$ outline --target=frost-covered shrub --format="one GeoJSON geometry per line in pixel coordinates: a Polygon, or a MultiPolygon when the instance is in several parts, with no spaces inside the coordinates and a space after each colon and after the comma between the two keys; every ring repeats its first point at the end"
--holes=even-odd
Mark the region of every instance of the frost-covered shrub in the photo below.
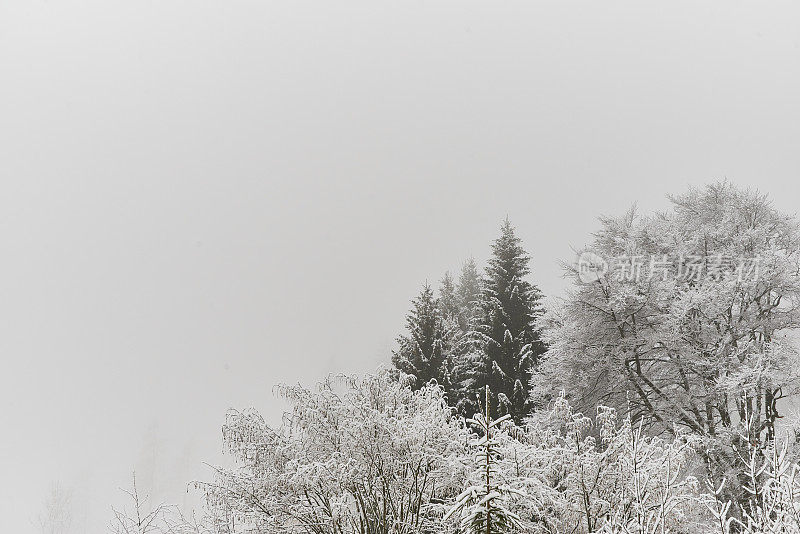
{"type": "Polygon", "coordinates": [[[237,465],[233,468],[219,469],[216,483],[206,485],[209,507],[218,515],[228,514],[238,524],[237,531],[316,533],[408,533],[443,532],[441,517],[446,509],[445,504],[459,493],[466,474],[464,460],[468,435],[463,423],[452,414],[439,387],[430,384],[415,392],[381,372],[364,378],[338,377],[326,380],[314,391],[298,386],[285,386],[278,389],[292,407],[279,428],[271,428],[256,411],[230,412],[223,429],[224,440],[237,465]]]}
{"type": "Polygon", "coordinates": [[[697,481],[687,473],[693,455],[691,437],[682,436],[672,442],[645,436],[640,426],[626,420],[619,425],[614,410],[600,407],[594,419],[575,413],[561,394],[548,415],[522,429],[510,426],[496,436],[500,458],[497,463],[507,482],[525,491],[527,498],[518,501],[514,511],[525,525],[521,532],[574,533],[592,532],[623,533],[688,532],[699,519],[702,511],[697,481]]]}
{"type": "Polygon", "coordinates": [[[652,437],[628,417],[619,422],[615,410],[600,406],[591,418],[575,411],[561,394],[547,411],[520,428],[508,420],[493,423],[490,431],[478,427],[490,421],[477,416],[471,431],[446,405],[441,388],[430,384],[415,392],[384,372],[363,378],[342,377],[326,380],[314,391],[298,386],[279,388],[292,407],[279,427],[271,428],[256,411],[230,412],[222,432],[235,466],[219,469],[216,482],[204,484],[213,532],[356,534],[407,534],[485,532],[485,511],[491,505],[504,513],[491,525],[491,533],[707,534],[800,534],[800,467],[793,463],[789,446],[763,446],[754,440],[747,454],[739,458],[737,474],[721,485],[709,482],[702,491],[696,477],[705,472],[702,464],[707,441],[679,430],[675,438],[652,437]],[[730,504],[725,486],[735,486],[747,496],[730,504]]]}
{"type": "Polygon", "coordinates": [[[720,498],[724,493],[725,480],[716,488],[711,486],[705,502],[713,518],[714,531],[723,534],[800,534],[800,466],[789,461],[787,441],[777,445],[773,442],[767,448],[749,447],[748,454],[740,459],[743,469],[743,489],[747,497],[743,502],[733,503],[720,498]]]}

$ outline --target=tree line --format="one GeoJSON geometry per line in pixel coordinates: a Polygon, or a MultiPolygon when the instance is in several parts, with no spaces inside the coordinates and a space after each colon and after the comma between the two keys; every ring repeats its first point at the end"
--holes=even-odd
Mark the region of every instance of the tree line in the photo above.
{"type": "Polygon", "coordinates": [[[489,386],[493,416],[509,414],[519,423],[531,410],[530,386],[532,374],[545,350],[537,323],[541,313],[541,290],[527,279],[530,272],[530,258],[510,222],[505,219],[499,237],[492,243],[492,256],[482,276],[472,258],[464,263],[456,281],[450,273],[445,273],[436,293],[427,282],[415,299],[406,318],[406,332],[397,338],[398,348],[393,352],[392,362],[396,369],[411,377],[413,386],[417,388],[433,380],[443,388],[449,401],[463,417],[469,417],[480,410],[479,401],[485,386],[489,386]]]}
{"type": "MultiPolygon", "coordinates": [[[[234,463],[216,468],[214,480],[197,484],[207,497],[203,522],[174,521],[157,532],[195,533],[282,532],[303,534],[564,533],[641,534],[671,533],[800,534],[800,426],[785,408],[786,398],[796,393],[800,369],[796,347],[788,334],[800,327],[800,228],[797,219],[776,209],[766,195],[721,182],[670,197],[671,207],[663,212],[602,217],[591,242],[564,271],[574,284],[568,294],[545,301],[531,277],[530,258],[509,220],[504,221],[484,269],[468,259],[456,277],[446,273],[435,289],[426,283],[413,301],[392,357],[393,368],[364,376],[331,376],[315,387],[280,386],[277,390],[290,406],[279,426],[270,426],[255,410],[229,411],[223,430],[224,444],[234,463]]],[[[116,532],[137,532],[134,521],[118,513],[116,532]]]]}
{"type": "Polygon", "coordinates": [[[704,474],[718,485],[733,478],[740,482],[725,489],[730,500],[744,499],[747,474],[737,467],[753,444],[763,451],[775,442],[776,426],[782,417],[781,400],[796,390],[799,366],[795,347],[787,333],[800,326],[800,236],[797,219],[776,210],[767,195],[721,182],[670,197],[670,210],[642,215],[633,208],[619,217],[602,217],[593,241],[581,254],[602,262],[602,270],[587,274],[579,264],[564,264],[565,273],[574,283],[569,293],[541,309],[541,292],[530,279],[530,259],[508,219],[503,224],[483,274],[479,276],[473,260],[466,263],[457,282],[445,274],[436,295],[427,284],[413,303],[392,359],[395,369],[412,377],[413,388],[434,380],[443,387],[449,402],[464,418],[481,411],[476,401],[487,384],[492,392],[492,416],[510,414],[517,425],[545,410],[562,391],[574,406],[585,413],[605,405],[642,424],[649,435],[674,437],[686,430],[704,441],[700,453],[704,474]]]}

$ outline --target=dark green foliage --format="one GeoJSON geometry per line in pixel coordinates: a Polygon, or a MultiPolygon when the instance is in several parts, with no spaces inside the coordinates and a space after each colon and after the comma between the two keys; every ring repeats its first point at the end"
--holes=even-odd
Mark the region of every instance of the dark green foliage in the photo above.
{"type": "Polygon", "coordinates": [[[453,279],[448,271],[442,279],[439,291],[439,307],[445,320],[455,320],[457,323],[460,313],[460,304],[455,284],[453,279]]]}
{"type": "MultiPolygon", "coordinates": [[[[479,308],[480,289],[478,273],[473,260],[469,260],[463,267],[458,285],[454,285],[452,277],[447,273],[443,279],[440,291],[440,300],[442,312],[445,318],[446,341],[449,348],[448,366],[449,374],[449,386],[446,392],[449,404],[458,407],[463,406],[465,398],[471,398],[473,359],[476,346],[468,334],[471,330],[479,308]]],[[[472,415],[469,410],[459,410],[472,415]]]]}
{"type": "Polygon", "coordinates": [[[397,369],[414,377],[414,387],[418,388],[433,379],[444,387],[448,401],[462,416],[471,417],[481,409],[480,395],[488,384],[492,392],[491,405],[495,407],[492,417],[509,413],[518,423],[528,414],[530,380],[533,369],[544,349],[535,324],[539,313],[540,290],[525,279],[530,273],[530,258],[523,248],[510,223],[505,220],[499,238],[492,244],[492,254],[482,280],[472,258],[463,265],[457,284],[448,272],[442,279],[438,299],[427,283],[413,303],[406,321],[407,332],[398,338],[399,348],[393,354],[392,361],[397,369]]]}
{"type": "Polygon", "coordinates": [[[474,386],[476,391],[488,384],[493,394],[491,405],[496,408],[496,414],[511,414],[515,421],[520,422],[528,413],[529,383],[535,365],[545,349],[536,326],[536,320],[540,312],[541,293],[538,288],[525,279],[530,273],[530,257],[523,248],[510,223],[507,219],[501,229],[501,235],[492,245],[493,254],[488,264],[483,285],[479,320],[472,333],[473,338],[480,348],[481,358],[474,371],[474,386]]]}
{"type": "Polygon", "coordinates": [[[480,276],[476,265],[474,259],[470,258],[462,267],[462,269],[456,290],[456,296],[459,312],[459,325],[464,332],[470,332],[480,309],[481,289],[480,276]]]}
{"type": "Polygon", "coordinates": [[[399,336],[397,340],[399,347],[393,354],[392,361],[397,369],[415,378],[413,388],[418,389],[433,379],[447,390],[450,382],[449,378],[448,359],[451,348],[447,340],[447,331],[443,314],[430,286],[426,283],[418,296],[412,302],[412,308],[406,319],[406,334],[399,336]]]}

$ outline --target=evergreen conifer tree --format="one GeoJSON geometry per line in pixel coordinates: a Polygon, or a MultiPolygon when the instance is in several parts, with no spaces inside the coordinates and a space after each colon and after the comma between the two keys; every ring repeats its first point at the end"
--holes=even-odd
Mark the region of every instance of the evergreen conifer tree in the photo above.
{"type": "Polygon", "coordinates": [[[439,292],[439,308],[443,323],[442,348],[445,354],[444,364],[447,372],[447,382],[443,383],[448,401],[451,406],[458,406],[459,401],[464,395],[464,386],[461,382],[460,376],[464,374],[462,370],[465,366],[461,355],[466,353],[469,342],[468,330],[462,328],[460,323],[463,313],[457,287],[451,275],[447,272],[442,280],[439,292]]]}
{"type": "Polygon", "coordinates": [[[501,236],[492,244],[492,257],[489,261],[483,282],[480,315],[472,336],[480,348],[480,359],[474,371],[473,387],[479,389],[488,384],[493,395],[491,405],[496,408],[496,414],[510,414],[518,423],[528,414],[530,381],[534,366],[545,349],[536,326],[536,320],[540,313],[541,291],[525,279],[530,273],[530,257],[524,249],[511,224],[507,219],[501,227],[501,236]]]}
{"type": "Polygon", "coordinates": [[[477,427],[482,436],[473,442],[477,449],[475,459],[478,470],[478,483],[471,485],[458,496],[455,503],[442,519],[446,521],[456,514],[460,514],[459,531],[463,534],[502,534],[508,532],[519,532],[523,527],[519,516],[508,508],[509,501],[515,496],[525,498],[525,493],[497,481],[499,455],[497,450],[499,445],[493,436],[494,430],[511,417],[507,414],[493,421],[490,415],[490,391],[487,385],[485,390],[484,413],[466,421],[477,427]]]}
{"type": "Polygon", "coordinates": [[[480,343],[476,342],[476,337],[473,333],[480,317],[481,305],[481,279],[474,259],[470,258],[463,264],[456,289],[456,295],[458,306],[458,327],[461,333],[454,348],[451,371],[451,390],[447,397],[460,414],[466,418],[472,417],[479,409],[477,398],[483,360],[480,343]]]}
{"type": "Polygon", "coordinates": [[[477,313],[480,308],[481,289],[480,280],[480,276],[474,259],[471,258],[463,264],[456,289],[456,296],[459,312],[459,325],[465,333],[472,330],[473,323],[478,314],[477,313]]]}
{"type": "Polygon", "coordinates": [[[439,299],[435,298],[432,288],[426,283],[420,293],[412,302],[412,308],[406,318],[406,334],[397,337],[398,349],[393,352],[392,361],[397,369],[414,377],[415,381],[413,387],[417,389],[434,379],[447,390],[450,386],[448,357],[451,350],[444,318],[439,306],[439,299]]]}
{"type": "Polygon", "coordinates": [[[450,273],[447,271],[441,281],[439,292],[439,306],[444,319],[454,319],[457,323],[460,313],[460,304],[457,292],[457,287],[450,273]]]}

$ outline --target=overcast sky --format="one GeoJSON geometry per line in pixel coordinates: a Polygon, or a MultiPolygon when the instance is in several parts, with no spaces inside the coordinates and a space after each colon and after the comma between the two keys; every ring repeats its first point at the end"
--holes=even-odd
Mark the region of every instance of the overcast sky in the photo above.
{"type": "Polygon", "coordinates": [[[180,503],[185,481],[211,476],[201,462],[219,459],[221,422],[228,407],[256,406],[274,421],[283,408],[270,391],[275,382],[312,382],[332,371],[366,372],[387,361],[410,300],[426,279],[433,282],[471,256],[482,262],[503,218],[510,217],[533,257],[533,278],[548,296],[564,291],[557,262],[588,241],[599,214],[618,214],[636,200],[644,211],[667,207],[665,194],[723,178],[773,194],[777,207],[795,213],[800,202],[800,10],[798,2],[494,1],[130,1],[0,0],[0,508],[0,532],[26,533],[52,482],[73,489],[78,532],[100,532],[132,469],[157,496],[180,503]]]}

